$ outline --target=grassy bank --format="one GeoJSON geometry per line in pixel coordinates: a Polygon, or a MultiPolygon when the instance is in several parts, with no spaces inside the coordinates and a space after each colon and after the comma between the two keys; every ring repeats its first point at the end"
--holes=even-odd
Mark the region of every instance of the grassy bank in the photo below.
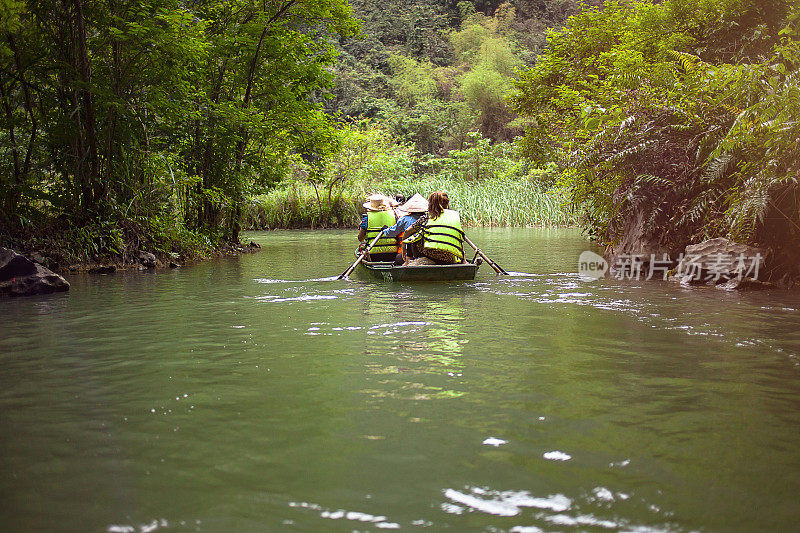
{"type": "Polygon", "coordinates": [[[166,266],[171,260],[182,264],[225,253],[230,253],[232,248],[228,243],[222,242],[213,243],[206,235],[190,230],[170,219],[139,217],[111,217],[107,220],[86,222],[82,225],[73,224],[67,217],[47,217],[40,215],[12,233],[0,225],[0,247],[5,247],[32,258],[53,271],[87,270],[98,265],[113,265],[118,269],[133,268],[140,264],[139,257],[140,252],[151,253],[166,266]]]}
{"type": "Polygon", "coordinates": [[[579,223],[576,211],[566,203],[564,195],[554,190],[544,190],[539,184],[524,178],[509,180],[493,179],[478,181],[457,180],[439,177],[428,177],[418,179],[355,184],[329,199],[320,191],[320,198],[309,183],[295,182],[252,199],[245,214],[245,227],[250,229],[310,228],[354,227],[359,223],[365,196],[376,191],[391,195],[401,193],[408,196],[417,192],[427,197],[432,191],[441,190],[448,192],[452,207],[460,211],[463,223],[468,226],[512,226],[521,227],[544,226],[571,226],[579,223]]]}

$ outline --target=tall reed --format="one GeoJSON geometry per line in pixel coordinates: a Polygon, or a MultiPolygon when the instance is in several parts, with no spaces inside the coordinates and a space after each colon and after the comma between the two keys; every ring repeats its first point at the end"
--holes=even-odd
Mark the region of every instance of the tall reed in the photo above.
{"type": "Polygon", "coordinates": [[[426,197],[436,190],[446,191],[451,199],[451,207],[460,212],[462,223],[468,226],[514,226],[519,227],[550,226],[570,226],[579,224],[578,212],[567,204],[566,196],[557,190],[544,190],[537,183],[525,178],[471,181],[433,176],[415,179],[395,180],[373,183],[354,183],[344,190],[340,198],[334,198],[330,205],[323,196],[320,201],[311,185],[297,182],[254,198],[246,211],[245,227],[251,229],[307,228],[355,227],[359,222],[365,195],[379,191],[392,197],[397,193],[408,195],[419,193],[426,197]]]}
{"type": "Polygon", "coordinates": [[[430,177],[409,182],[411,189],[399,191],[408,193],[417,192],[426,197],[431,193],[438,190],[446,191],[450,197],[451,207],[459,211],[463,223],[469,226],[511,226],[522,227],[545,226],[569,226],[578,224],[578,214],[566,203],[566,196],[557,190],[542,190],[539,185],[525,178],[509,179],[493,179],[481,181],[469,181],[436,177],[430,177]]]}

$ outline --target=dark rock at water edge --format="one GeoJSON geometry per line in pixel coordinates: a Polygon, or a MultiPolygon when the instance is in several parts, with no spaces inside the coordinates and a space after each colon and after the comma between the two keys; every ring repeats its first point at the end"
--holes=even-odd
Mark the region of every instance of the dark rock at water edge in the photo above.
{"type": "Polygon", "coordinates": [[[687,271],[691,268],[700,269],[705,272],[710,272],[715,275],[719,274],[724,277],[739,277],[739,270],[743,267],[753,267],[753,260],[758,256],[759,268],[763,272],[766,250],[742,244],[723,238],[716,238],[707,240],[697,244],[687,246],[682,260],[678,266],[678,271],[687,271]],[[740,263],[740,259],[745,259],[744,265],[740,263]]]}
{"type": "Polygon", "coordinates": [[[88,269],[88,272],[92,274],[108,274],[116,272],[116,266],[112,265],[96,265],[88,269]]]}
{"type": "Polygon", "coordinates": [[[798,285],[794,279],[792,278],[791,274],[787,272],[782,275],[775,283],[775,286],[780,289],[787,290],[793,289],[798,285]]]}
{"type": "Polygon", "coordinates": [[[158,265],[157,260],[154,254],[148,252],[140,251],[138,254],[137,258],[140,264],[147,268],[154,268],[158,265]]]}
{"type": "Polygon", "coordinates": [[[773,284],[746,277],[739,279],[737,278],[731,279],[723,283],[716,285],[715,288],[719,290],[732,291],[759,290],[773,287],[773,284]]]}
{"type": "Polygon", "coordinates": [[[47,266],[47,259],[39,253],[38,252],[35,252],[28,254],[28,258],[33,262],[47,266]]]}
{"type": "Polygon", "coordinates": [[[62,277],[54,273],[40,264],[35,263],[12,250],[0,247],[0,295],[20,296],[46,294],[65,291],[69,290],[69,283],[62,277]]]}
{"type": "Polygon", "coordinates": [[[682,286],[710,285],[726,291],[763,289],[774,285],[758,280],[759,275],[764,273],[766,264],[767,250],[742,244],[723,238],[714,238],[686,247],[671,279],[680,282],[682,286]]]}
{"type": "Polygon", "coordinates": [[[681,286],[688,287],[694,286],[705,285],[705,281],[703,279],[694,277],[689,275],[678,275],[670,278],[671,280],[679,282],[681,286]]]}
{"type": "MultiPolygon", "coordinates": [[[[623,274],[625,269],[624,262],[628,259],[635,257],[642,272],[648,272],[653,260],[664,262],[664,257],[675,259],[679,250],[661,243],[648,229],[648,221],[649,213],[639,211],[631,215],[626,222],[625,226],[621,228],[619,242],[605,250],[604,257],[609,266],[609,274],[613,276],[623,274]]],[[[675,262],[671,261],[671,267],[675,262]]]]}
{"type": "Polygon", "coordinates": [[[257,252],[261,249],[261,245],[260,245],[254,241],[252,241],[247,244],[241,243],[223,243],[218,250],[218,255],[234,256],[244,254],[257,252]]]}

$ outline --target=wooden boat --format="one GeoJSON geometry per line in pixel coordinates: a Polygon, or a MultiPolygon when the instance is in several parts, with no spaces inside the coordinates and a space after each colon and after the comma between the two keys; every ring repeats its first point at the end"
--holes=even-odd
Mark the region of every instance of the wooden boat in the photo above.
{"type": "Polygon", "coordinates": [[[409,281],[441,281],[464,280],[473,280],[480,264],[466,263],[446,265],[420,265],[416,266],[408,265],[404,266],[386,262],[370,262],[362,261],[359,265],[359,272],[369,278],[390,282],[409,281]]]}

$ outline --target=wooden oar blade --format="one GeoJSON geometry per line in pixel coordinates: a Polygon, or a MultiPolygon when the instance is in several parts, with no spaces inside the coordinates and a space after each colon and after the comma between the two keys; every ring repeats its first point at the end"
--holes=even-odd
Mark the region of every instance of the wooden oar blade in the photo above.
{"type": "Polygon", "coordinates": [[[467,243],[475,250],[477,254],[493,268],[497,274],[509,275],[507,271],[506,271],[491,259],[487,256],[465,235],[464,238],[467,243]]]}
{"type": "Polygon", "coordinates": [[[354,263],[339,276],[337,280],[347,279],[348,277],[357,266],[364,258],[366,255],[383,235],[384,231],[382,230],[374,239],[364,250],[354,263]]]}

